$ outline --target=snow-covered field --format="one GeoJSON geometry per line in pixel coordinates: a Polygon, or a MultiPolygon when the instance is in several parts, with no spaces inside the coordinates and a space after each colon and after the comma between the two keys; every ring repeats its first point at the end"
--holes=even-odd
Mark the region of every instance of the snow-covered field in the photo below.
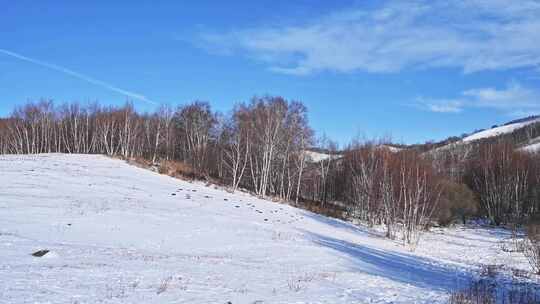
{"type": "Polygon", "coordinates": [[[399,243],[382,238],[379,233],[341,221],[330,219],[282,204],[261,200],[244,193],[231,194],[200,183],[190,183],[131,166],[122,161],[99,156],[69,155],[40,155],[36,156],[0,156],[0,303],[293,303],[443,303],[449,291],[464,284],[469,276],[483,264],[497,264],[528,269],[526,262],[519,253],[513,254],[503,252],[500,247],[508,241],[509,234],[503,230],[460,228],[434,231],[425,235],[416,251],[412,253],[399,243]],[[44,257],[34,257],[30,254],[41,249],[51,250],[44,257]]]}

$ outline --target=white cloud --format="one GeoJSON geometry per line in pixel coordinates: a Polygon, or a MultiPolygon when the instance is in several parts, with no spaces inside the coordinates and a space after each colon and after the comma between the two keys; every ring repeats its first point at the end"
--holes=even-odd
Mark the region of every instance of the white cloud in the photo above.
{"type": "Polygon", "coordinates": [[[423,109],[433,112],[440,113],[458,113],[463,111],[463,100],[441,99],[435,99],[420,97],[416,98],[416,105],[423,109]]]}
{"type": "Polygon", "coordinates": [[[536,89],[527,88],[515,82],[510,84],[505,89],[489,88],[480,88],[463,91],[457,99],[434,99],[421,97],[416,99],[416,104],[422,108],[434,112],[447,112],[455,113],[460,112],[467,108],[476,108],[493,109],[501,111],[514,116],[528,116],[534,114],[540,114],[540,91],[536,89]]]}
{"type": "Polygon", "coordinates": [[[395,72],[407,68],[451,67],[462,69],[466,73],[487,70],[499,70],[526,67],[538,67],[540,60],[540,2],[533,0],[508,1],[498,0],[476,0],[460,1],[427,0],[410,2],[387,1],[380,7],[374,10],[352,9],[332,14],[300,26],[280,26],[263,28],[243,29],[222,33],[204,34],[202,40],[233,52],[245,52],[251,57],[268,63],[271,70],[291,74],[306,74],[323,70],[349,72],[358,70],[377,73],[395,72]]]}
{"type": "Polygon", "coordinates": [[[540,94],[538,91],[524,87],[516,83],[512,83],[504,89],[499,90],[494,88],[485,88],[468,90],[463,92],[463,96],[471,98],[474,102],[474,105],[480,107],[487,107],[503,109],[520,108],[538,108],[540,105],[540,94]]]}

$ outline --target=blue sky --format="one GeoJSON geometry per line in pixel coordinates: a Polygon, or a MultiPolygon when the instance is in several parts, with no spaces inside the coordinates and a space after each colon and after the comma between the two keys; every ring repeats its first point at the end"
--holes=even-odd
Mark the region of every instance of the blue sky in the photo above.
{"type": "Polygon", "coordinates": [[[8,115],[15,105],[47,97],[59,103],[69,101],[98,101],[105,104],[122,104],[128,99],[133,100],[140,111],[151,111],[160,103],[181,104],[198,99],[210,101],[215,110],[227,111],[237,102],[249,100],[252,95],[272,94],[303,101],[308,107],[311,124],[319,134],[324,133],[344,144],[354,136],[391,136],[398,142],[413,143],[455,135],[540,112],[540,2],[536,0],[511,1],[493,0],[438,1],[128,1],[2,1],[0,17],[0,115],[8,115]]]}

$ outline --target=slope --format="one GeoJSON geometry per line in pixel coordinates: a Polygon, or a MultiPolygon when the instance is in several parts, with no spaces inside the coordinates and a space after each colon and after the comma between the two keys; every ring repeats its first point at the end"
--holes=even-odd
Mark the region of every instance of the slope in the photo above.
{"type": "Polygon", "coordinates": [[[528,120],[511,123],[501,126],[496,127],[478,132],[466,137],[461,141],[465,142],[469,142],[482,139],[488,138],[511,133],[528,125],[539,122],[540,118],[536,117],[536,118],[528,120]]]}
{"type": "Polygon", "coordinates": [[[0,289],[0,299],[6,303],[304,303],[442,303],[449,291],[459,286],[482,264],[506,264],[525,269],[527,265],[521,256],[504,253],[500,250],[508,235],[505,231],[461,228],[427,233],[414,255],[398,243],[383,238],[375,231],[320,216],[282,204],[258,199],[243,193],[231,194],[207,185],[182,181],[128,165],[122,161],[99,156],[77,155],[38,155],[34,156],[0,156],[0,289]],[[44,249],[51,251],[42,257],[33,257],[31,253],[44,249]]]}

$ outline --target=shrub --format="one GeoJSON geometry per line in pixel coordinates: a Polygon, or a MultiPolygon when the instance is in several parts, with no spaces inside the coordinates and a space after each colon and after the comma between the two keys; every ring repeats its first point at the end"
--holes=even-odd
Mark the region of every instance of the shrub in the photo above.
{"type": "Polygon", "coordinates": [[[458,220],[459,220],[465,223],[466,219],[476,214],[479,206],[474,193],[467,185],[446,180],[441,183],[441,195],[436,215],[439,225],[446,226],[458,220]]]}
{"type": "Polygon", "coordinates": [[[451,293],[447,304],[494,304],[498,303],[511,304],[534,304],[539,303],[540,299],[537,285],[533,283],[526,283],[515,280],[508,282],[497,281],[496,279],[483,278],[472,282],[467,288],[451,293]]]}
{"type": "Polygon", "coordinates": [[[536,215],[531,218],[527,226],[527,239],[525,240],[524,253],[528,260],[535,273],[540,275],[540,215],[536,215]]]}

